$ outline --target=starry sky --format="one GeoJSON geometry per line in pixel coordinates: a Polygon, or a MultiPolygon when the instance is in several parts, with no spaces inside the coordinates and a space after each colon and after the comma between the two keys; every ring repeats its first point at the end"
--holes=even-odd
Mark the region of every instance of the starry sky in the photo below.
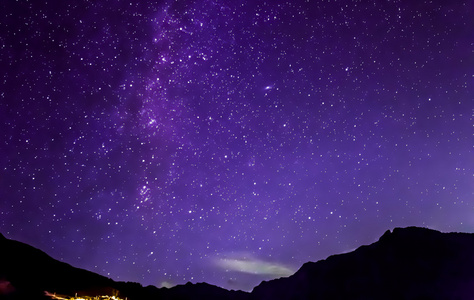
{"type": "Polygon", "coordinates": [[[104,0],[49,1],[13,0],[0,3],[0,230],[6,237],[28,243],[63,261],[118,280],[163,286],[203,281],[230,289],[250,290],[261,281],[292,274],[306,261],[315,261],[376,241],[387,229],[416,225],[444,231],[474,232],[473,132],[474,0],[430,0],[354,1],[344,0],[247,1],[239,0],[138,1],[104,0]]]}

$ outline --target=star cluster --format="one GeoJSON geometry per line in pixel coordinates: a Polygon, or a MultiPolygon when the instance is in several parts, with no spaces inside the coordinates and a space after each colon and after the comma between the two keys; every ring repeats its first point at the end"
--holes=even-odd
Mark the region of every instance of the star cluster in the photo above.
{"type": "Polygon", "coordinates": [[[372,242],[386,230],[398,226],[423,226],[445,231],[474,231],[472,131],[473,119],[473,1],[291,1],[231,1],[223,0],[155,1],[24,1],[5,1],[1,4],[0,87],[0,230],[5,236],[27,242],[66,262],[122,281],[133,281],[161,286],[204,281],[231,289],[249,290],[262,280],[289,275],[307,261],[314,261],[372,242]]]}

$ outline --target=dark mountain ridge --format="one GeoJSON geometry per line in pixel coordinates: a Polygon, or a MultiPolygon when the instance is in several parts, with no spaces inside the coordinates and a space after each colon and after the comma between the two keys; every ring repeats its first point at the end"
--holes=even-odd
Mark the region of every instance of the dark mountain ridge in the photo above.
{"type": "Polygon", "coordinates": [[[395,228],[392,232],[388,231],[376,242],[370,245],[360,247],[353,252],[331,256],[324,260],[306,263],[292,276],[260,283],[251,293],[236,291],[230,291],[204,283],[180,285],[170,289],[151,286],[143,287],[139,283],[117,282],[103,276],[55,260],[42,251],[23,243],[7,239],[0,233],[0,252],[2,259],[0,266],[0,299],[38,299],[45,298],[44,291],[68,295],[85,295],[92,296],[108,294],[130,299],[168,299],[172,300],[197,299],[259,300],[270,299],[286,299],[290,300],[317,299],[445,299],[474,300],[474,234],[466,233],[443,233],[425,228],[409,227],[407,228],[395,228]]]}
{"type": "Polygon", "coordinates": [[[252,291],[251,299],[408,299],[474,299],[474,234],[460,233],[444,233],[424,228],[411,227],[407,228],[395,228],[393,232],[387,231],[377,242],[367,246],[361,246],[353,252],[331,256],[324,260],[306,263],[292,276],[267,282],[263,282],[252,291]]]}
{"type": "MultiPolygon", "coordinates": [[[[35,299],[44,295],[44,291],[51,291],[62,294],[74,295],[77,291],[97,289],[109,292],[113,289],[114,281],[110,279],[92,272],[82,269],[76,268],[66,263],[54,259],[42,251],[31,246],[17,241],[6,239],[0,232],[0,255],[1,259],[0,268],[0,279],[5,285],[10,286],[10,290],[14,290],[14,296],[23,298],[32,297],[35,299]]],[[[0,298],[2,295],[2,290],[0,290],[0,298]]]]}

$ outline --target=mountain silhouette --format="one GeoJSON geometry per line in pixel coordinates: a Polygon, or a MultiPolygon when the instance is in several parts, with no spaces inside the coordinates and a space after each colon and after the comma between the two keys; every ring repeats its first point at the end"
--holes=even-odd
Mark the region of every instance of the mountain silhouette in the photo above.
{"type": "Polygon", "coordinates": [[[60,294],[73,295],[78,292],[97,289],[100,292],[114,293],[113,289],[114,281],[108,278],[86,270],[73,267],[71,265],[55,260],[42,251],[23,243],[17,241],[6,239],[0,232],[0,255],[1,259],[0,268],[0,297],[4,298],[21,299],[37,299],[44,298],[44,291],[52,291],[60,294]]]}
{"type": "Polygon", "coordinates": [[[376,243],[360,247],[353,252],[331,256],[324,260],[306,263],[292,276],[260,283],[251,293],[239,291],[230,291],[204,283],[180,285],[169,289],[150,286],[144,287],[138,283],[128,282],[116,282],[103,276],[59,262],[40,250],[26,244],[6,238],[0,234],[0,252],[2,259],[0,266],[0,299],[48,299],[46,292],[72,296],[76,294],[85,296],[112,295],[133,300],[144,299],[194,300],[207,299],[250,300],[283,299],[291,300],[316,299],[404,299],[423,300],[431,299],[474,300],[474,234],[464,233],[443,233],[433,230],[415,227],[388,230],[376,243]]]}
{"type": "Polygon", "coordinates": [[[393,232],[387,231],[377,242],[367,246],[362,246],[350,253],[331,256],[325,260],[306,263],[293,275],[289,277],[262,283],[252,291],[251,299],[352,299],[399,299],[459,299],[474,300],[474,234],[458,233],[444,233],[424,228],[410,227],[408,228],[395,228],[393,232]]]}

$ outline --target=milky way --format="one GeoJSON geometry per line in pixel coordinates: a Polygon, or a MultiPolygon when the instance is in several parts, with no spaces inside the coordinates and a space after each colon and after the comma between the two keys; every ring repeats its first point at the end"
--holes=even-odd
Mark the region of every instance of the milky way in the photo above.
{"type": "Polygon", "coordinates": [[[250,290],[261,281],[291,274],[307,261],[314,261],[373,242],[387,229],[416,225],[444,231],[474,232],[473,145],[473,1],[207,1],[48,1],[3,1],[1,5],[0,85],[0,230],[6,237],[26,242],[65,262],[118,280],[163,286],[204,281],[231,289],[250,290]]]}

